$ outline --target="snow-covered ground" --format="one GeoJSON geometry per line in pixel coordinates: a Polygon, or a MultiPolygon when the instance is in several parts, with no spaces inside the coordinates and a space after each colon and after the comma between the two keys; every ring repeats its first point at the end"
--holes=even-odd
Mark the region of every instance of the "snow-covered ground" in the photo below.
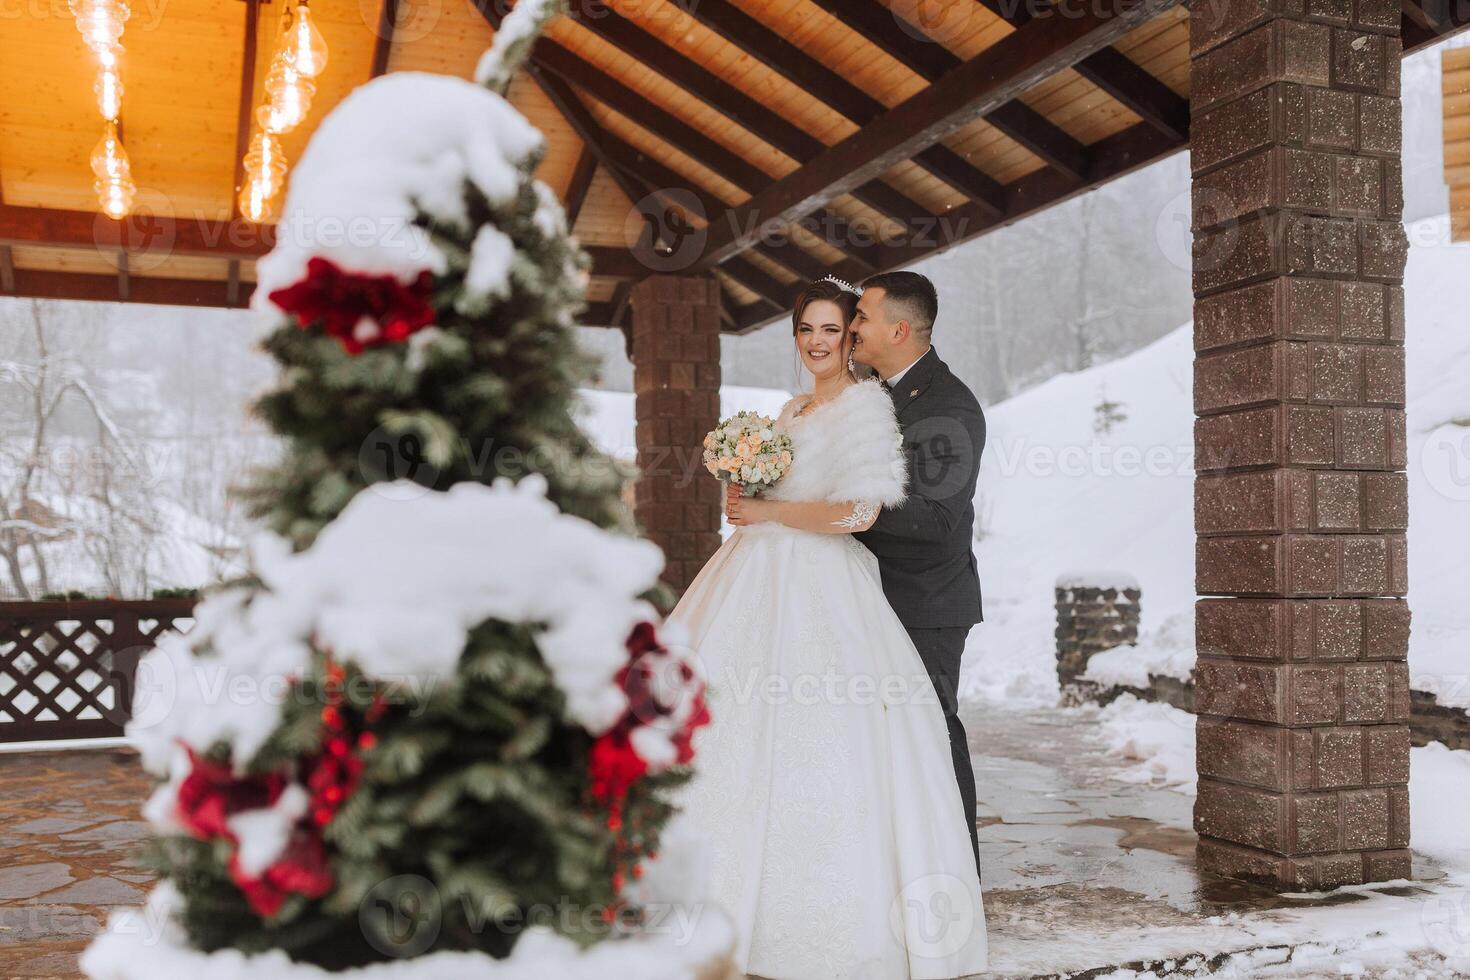
{"type": "MultiPolygon", "coordinates": [[[[977,501],[981,539],[977,545],[987,621],[970,634],[962,690],[968,697],[1050,705],[1056,697],[1053,587],[1058,576],[1080,567],[1131,573],[1143,587],[1140,646],[1100,657],[1090,677],[1125,681],[1152,672],[1186,677],[1193,659],[1192,370],[1191,326],[1185,326],[1127,357],[1082,372],[1060,375],[988,410],[989,432],[977,501]],[[1100,401],[1116,402],[1122,419],[1103,435],[1094,430],[1100,401]]],[[[1470,706],[1470,615],[1464,557],[1470,550],[1470,343],[1459,286],[1470,280],[1470,244],[1450,244],[1446,218],[1412,224],[1406,286],[1410,530],[1409,535],[1412,686],[1437,693],[1442,703],[1470,706]]]]}
{"type": "MultiPolygon", "coordinates": [[[[1260,947],[1250,954],[1237,954],[1215,971],[1228,976],[1319,976],[1470,977],[1470,835],[1465,834],[1464,805],[1470,798],[1470,752],[1451,750],[1438,743],[1411,750],[1410,805],[1411,838],[1416,857],[1416,885],[1425,891],[1383,890],[1384,884],[1339,889],[1340,894],[1355,893],[1357,901],[1301,910],[1282,916],[1279,911],[1221,917],[1221,926],[1241,929],[1242,939],[1233,940],[1240,949],[1246,936],[1260,947]],[[1291,947],[1290,962],[1282,962],[1286,947],[1291,947]]],[[[1099,712],[1100,736],[1111,753],[1135,763],[1117,778],[1166,787],[1192,797],[1196,780],[1194,716],[1165,704],[1143,702],[1126,693],[1099,712]]],[[[1140,973],[1124,970],[1108,975],[1118,980],[1195,975],[1181,962],[1179,972],[1140,973]]]]}

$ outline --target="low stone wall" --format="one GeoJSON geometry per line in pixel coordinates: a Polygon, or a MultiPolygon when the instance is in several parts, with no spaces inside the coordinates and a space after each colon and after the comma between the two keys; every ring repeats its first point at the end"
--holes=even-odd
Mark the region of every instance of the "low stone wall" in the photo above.
{"type": "Polygon", "coordinates": [[[1131,694],[1141,700],[1165,703],[1184,711],[1194,713],[1194,685],[1192,680],[1182,680],[1172,676],[1149,674],[1149,686],[1142,688],[1131,685],[1106,685],[1087,680],[1076,680],[1064,693],[1064,703],[1071,705],[1094,703],[1105,706],[1125,694],[1131,694]]]}
{"type": "Polygon", "coordinates": [[[1126,644],[1137,643],[1141,591],[1131,577],[1115,573],[1096,573],[1061,576],[1055,585],[1057,671],[1064,699],[1073,702],[1089,699],[1082,687],[1091,685],[1081,680],[1093,655],[1126,644]]]}
{"type": "MultiPolygon", "coordinates": [[[[1194,680],[1149,673],[1146,688],[1130,684],[1106,684],[1084,678],[1092,656],[1125,644],[1136,645],[1142,592],[1128,576],[1117,573],[1078,573],[1058,578],[1055,589],[1057,617],[1056,636],[1057,671],[1063,705],[1072,706],[1091,702],[1104,706],[1127,693],[1143,700],[1163,703],[1193,713],[1195,700],[1194,680]]],[[[1432,693],[1410,690],[1410,739],[1418,747],[1437,741],[1453,749],[1470,749],[1470,714],[1464,708],[1441,705],[1432,693]]]]}
{"type": "Polygon", "coordinates": [[[1434,694],[1410,689],[1410,737],[1412,745],[1423,746],[1432,741],[1438,741],[1453,749],[1470,749],[1470,714],[1463,708],[1439,705],[1434,694]]]}

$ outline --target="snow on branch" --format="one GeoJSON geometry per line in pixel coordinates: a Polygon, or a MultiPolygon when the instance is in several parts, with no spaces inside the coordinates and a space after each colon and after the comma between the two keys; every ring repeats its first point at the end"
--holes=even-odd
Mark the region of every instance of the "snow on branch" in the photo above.
{"type": "Polygon", "coordinates": [[[503,20],[500,27],[495,33],[492,45],[482,56],[477,65],[474,78],[476,82],[498,93],[503,93],[514,75],[529,54],[536,38],[549,20],[563,11],[564,0],[521,0],[503,20]]]}

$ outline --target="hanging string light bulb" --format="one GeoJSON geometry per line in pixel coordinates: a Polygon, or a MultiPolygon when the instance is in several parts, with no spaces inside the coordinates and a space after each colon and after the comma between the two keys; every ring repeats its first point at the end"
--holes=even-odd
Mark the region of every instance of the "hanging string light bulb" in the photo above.
{"type": "Polygon", "coordinates": [[[295,71],[308,78],[317,77],[325,68],[328,54],[325,40],[314,24],[307,2],[303,0],[296,7],[293,20],[287,25],[283,53],[285,59],[295,71]]]}
{"type": "Polygon", "coordinates": [[[244,159],[245,183],[241,190],[239,201],[241,212],[250,220],[257,223],[263,222],[273,215],[272,201],[284,187],[287,165],[278,137],[269,132],[255,132],[244,159]]]}
{"type": "Polygon", "coordinates": [[[129,161],[117,132],[115,120],[108,120],[105,124],[104,134],[95,147],[90,158],[91,167],[97,179],[93,184],[104,212],[114,219],[121,219],[130,212],[137,187],[131,179],[129,161]]]}
{"type": "Polygon", "coordinates": [[[301,123],[307,116],[315,89],[315,85],[283,59],[278,59],[272,65],[264,83],[268,103],[262,106],[258,118],[266,129],[277,134],[288,132],[301,123]]]}
{"type": "Polygon", "coordinates": [[[70,0],[70,9],[85,43],[98,60],[98,73],[93,88],[99,113],[104,121],[104,133],[91,154],[90,161],[95,177],[94,188],[103,211],[114,219],[121,219],[130,212],[137,188],[131,177],[129,160],[118,130],[124,91],[121,75],[121,38],[131,10],[125,0],[70,0]]]}
{"type": "Polygon", "coordinates": [[[90,48],[100,56],[103,51],[118,49],[125,23],[130,15],[130,7],[122,0],[71,0],[70,8],[76,20],[77,28],[90,48]]]}
{"type": "Polygon", "coordinates": [[[101,67],[94,88],[98,109],[104,120],[116,120],[120,114],[124,90],[117,65],[101,67]]]}
{"type": "Polygon", "coordinates": [[[238,199],[241,214],[258,224],[274,215],[274,200],[284,187],[288,166],[279,137],[294,130],[307,118],[317,88],[312,79],[321,74],[327,64],[328,54],[326,42],[314,23],[306,0],[300,0],[284,10],[278,42],[263,84],[263,103],[256,111],[257,126],[243,160],[243,177],[238,199]]]}

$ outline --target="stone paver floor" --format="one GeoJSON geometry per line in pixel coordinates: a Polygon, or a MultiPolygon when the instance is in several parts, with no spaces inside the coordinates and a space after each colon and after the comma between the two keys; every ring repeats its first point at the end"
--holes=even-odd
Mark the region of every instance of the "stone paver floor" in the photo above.
{"type": "MultiPolygon", "coordinates": [[[[1116,779],[1125,762],[1108,756],[1094,737],[1094,710],[1010,712],[974,705],[965,711],[981,801],[979,816],[987,923],[994,975],[1089,977],[1123,966],[1162,973],[1177,969],[1243,977],[1240,953],[1262,965],[1290,961],[1285,976],[1338,976],[1340,963],[1331,958],[1379,929],[1395,935],[1421,928],[1419,911],[1445,877],[1427,862],[1416,865],[1416,884],[1313,897],[1280,897],[1259,889],[1201,876],[1194,869],[1189,795],[1116,779]],[[1320,972],[1309,965],[1313,955],[1322,960],[1320,972]]],[[[137,814],[150,786],[130,751],[111,750],[0,754],[0,978],[77,977],[76,957],[113,905],[140,903],[150,880],[131,860],[147,831],[137,814]]],[[[1402,957],[1409,976],[1449,976],[1441,958],[1423,951],[1402,957]]],[[[1393,976],[1369,966],[1353,976],[1393,976]]]]}
{"type": "MultiPolygon", "coordinates": [[[[1288,976],[1339,976],[1342,964],[1377,928],[1385,933],[1355,976],[1381,976],[1372,964],[1392,936],[1405,937],[1408,946],[1426,946],[1422,910],[1446,875],[1428,862],[1415,859],[1415,884],[1350,890],[1315,896],[1280,896],[1265,889],[1198,873],[1193,864],[1192,795],[1117,778],[1131,764],[1109,755],[1096,737],[1096,708],[1006,711],[982,705],[963,709],[978,786],[981,862],[992,971],[1001,976],[1096,976],[1116,969],[1248,976],[1273,968],[1288,976]]],[[[1435,950],[1422,950],[1400,957],[1408,976],[1458,976],[1435,950]]],[[[1464,949],[1450,950],[1456,955],[1470,954],[1470,934],[1464,949]]]]}
{"type": "Polygon", "coordinates": [[[130,751],[112,750],[0,754],[0,978],[78,977],[77,956],[113,906],[140,904],[153,877],[139,870],[133,859],[148,830],[137,814],[151,784],[130,751]]]}

